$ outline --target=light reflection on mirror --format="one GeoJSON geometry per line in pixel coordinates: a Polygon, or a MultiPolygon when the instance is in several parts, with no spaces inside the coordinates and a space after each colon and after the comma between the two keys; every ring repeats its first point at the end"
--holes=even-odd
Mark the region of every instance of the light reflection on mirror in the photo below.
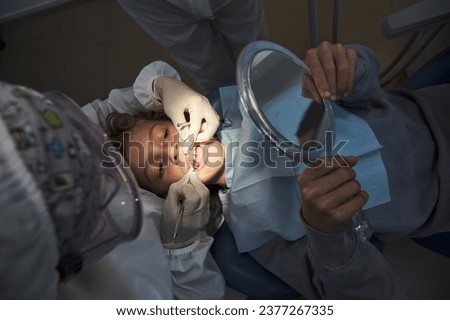
{"type": "MultiPolygon", "coordinates": [[[[285,54],[281,52],[270,50],[264,50],[255,54],[251,62],[249,75],[250,85],[256,104],[255,108],[257,109],[262,122],[266,123],[280,148],[286,141],[292,142],[297,150],[304,153],[308,149],[314,148],[318,149],[325,144],[325,131],[330,130],[328,114],[324,106],[303,95],[303,80],[309,76],[308,71],[285,54]]],[[[261,126],[254,119],[256,126],[261,126]]]]}

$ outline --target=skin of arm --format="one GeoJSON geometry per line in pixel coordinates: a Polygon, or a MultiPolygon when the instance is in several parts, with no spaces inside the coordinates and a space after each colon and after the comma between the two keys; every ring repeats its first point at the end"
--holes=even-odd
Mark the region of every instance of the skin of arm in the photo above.
{"type": "Polygon", "coordinates": [[[309,167],[299,176],[298,181],[302,197],[302,202],[301,215],[308,225],[319,231],[329,233],[336,233],[344,231],[351,222],[353,214],[359,210],[368,200],[368,194],[364,191],[362,191],[359,183],[356,179],[355,171],[351,168],[357,162],[355,157],[346,157],[344,158],[336,157],[330,158],[320,159],[310,167],[309,167]]]}
{"type": "Polygon", "coordinates": [[[306,77],[304,86],[308,96],[312,96],[318,103],[323,99],[328,99],[333,101],[341,99],[348,96],[352,91],[357,61],[358,60],[356,51],[350,48],[346,48],[340,43],[333,45],[326,41],[321,43],[318,47],[309,49],[305,54],[304,61],[310,69],[312,75],[312,79],[306,77]]]}

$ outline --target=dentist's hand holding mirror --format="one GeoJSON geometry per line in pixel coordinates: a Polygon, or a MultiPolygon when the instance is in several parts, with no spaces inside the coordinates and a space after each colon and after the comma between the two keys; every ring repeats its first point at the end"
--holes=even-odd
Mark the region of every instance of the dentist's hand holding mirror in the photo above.
{"type": "Polygon", "coordinates": [[[367,192],[362,191],[352,168],[356,163],[356,157],[339,157],[333,153],[335,124],[330,100],[337,100],[351,94],[357,61],[357,56],[354,50],[346,48],[339,44],[322,43],[319,47],[308,51],[304,62],[286,49],[271,42],[259,41],[251,44],[244,49],[238,62],[237,77],[238,89],[244,108],[260,132],[288,156],[297,161],[308,165],[299,178],[300,189],[302,193],[303,218],[313,227],[324,232],[340,232],[353,219],[356,231],[363,241],[371,237],[367,221],[360,210],[368,198],[367,192]]]}

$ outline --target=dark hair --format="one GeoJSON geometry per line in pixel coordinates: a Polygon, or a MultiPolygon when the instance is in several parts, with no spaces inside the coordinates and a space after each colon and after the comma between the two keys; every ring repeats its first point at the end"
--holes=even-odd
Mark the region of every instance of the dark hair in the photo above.
{"type": "Polygon", "coordinates": [[[118,113],[114,112],[109,114],[106,119],[106,130],[109,137],[113,139],[123,134],[124,132],[133,128],[137,121],[142,120],[166,121],[170,121],[170,119],[164,112],[160,111],[149,111],[147,112],[141,112],[133,115],[126,113],[118,113]]]}
{"type": "MultiPolygon", "coordinates": [[[[133,128],[138,121],[142,120],[165,121],[171,121],[169,117],[162,111],[149,111],[132,115],[127,113],[110,113],[106,119],[106,131],[114,146],[124,155],[123,144],[123,134],[133,128]]],[[[211,214],[209,222],[206,227],[208,235],[213,235],[217,230],[218,223],[223,221],[223,210],[219,195],[218,194],[221,187],[217,185],[213,185],[211,186],[207,186],[210,192],[210,210],[211,214]]]]}
{"type": "Polygon", "coordinates": [[[142,120],[165,121],[170,121],[170,118],[163,112],[148,111],[146,112],[141,112],[136,114],[122,113],[113,112],[108,115],[105,122],[105,131],[107,134],[114,147],[118,149],[123,156],[125,157],[123,141],[124,141],[124,133],[132,129],[138,121],[142,120]]]}

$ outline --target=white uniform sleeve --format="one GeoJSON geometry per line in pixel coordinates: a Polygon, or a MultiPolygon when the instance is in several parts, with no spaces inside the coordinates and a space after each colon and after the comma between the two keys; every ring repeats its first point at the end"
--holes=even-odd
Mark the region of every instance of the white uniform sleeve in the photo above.
{"type": "Polygon", "coordinates": [[[205,235],[188,247],[174,250],[165,249],[169,258],[174,286],[174,294],[177,299],[199,299],[203,300],[210,299],[223,299],[225,292],[225,284],[223,276],[213,259],[209,251],[213,238],[205,235]]]}
{"type": "Polygon", "coordinates": [[[142,229],[137,239],[118,246],[88,269],[83,270],[75,277],[67,283],[59,284],[58,299],[107,299],[122,300],[137,299],[142,300],[153,299],[173,299],[173,285],[166,253],[160,240],[159,232],[161,199],[142,189],[141,195],[143,211],[142,229]]]}
{"type": "Polygon", "coordinates": [[[119,245],[89,269],[84,270],[70,281],[59,286],[58,295],[59,299],[152,299],[219,299],[223,297],[225,290],[223,277],[209,254],[209,248],[213,239],[205,236],[188,247],[169,251],[164,249],[160,239],[159,230],[162,204],[164,200],[141,188],[141,193],[144,211],[143,227],[139,237],[133,241],[119,245]]]}
{"type": "Polygon", "coordinates": [[[159,108],[161,104],[154,96],[152,88],[153,81],[160,76],[169,76],[181,80],[179,75],[175,69],[168,64],[162,61],[155,61],[143,68],[134,83],[132,87],[113,89],[109,94],[108,98],[104,100],[97,99],[86,105],[82,108],[91,120],[99,125],[105,130],[105,121],[108,115],[113,112],[136,114],[151,109],[159,108]]]}
{"type": "Polygon", "coordinates": [[[154,97],[153,86],[153,81],[157,78],[161,76],[169,76],[175,78],[180,81],[182,81],[177,71],[167,63],[160,61],[155,61],[143,69],[138,76],[133,86],[134,95],[141,105],[147,108],[152,104],[160,102],[154,97]]]}

